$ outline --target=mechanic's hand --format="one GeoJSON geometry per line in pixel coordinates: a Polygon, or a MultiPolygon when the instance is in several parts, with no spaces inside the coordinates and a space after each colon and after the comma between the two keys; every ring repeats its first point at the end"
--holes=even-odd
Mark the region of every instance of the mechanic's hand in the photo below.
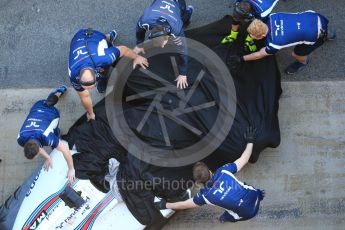
{"type": "Polygon", "coordinates": [[[231,71],[237,71],[244,62],[243,56],[233,55],[227,57],[226,62],[229,67],[231,71]]]}
{"type": "Polygon", "coordinates": [[[95,120],[95,113],[91,113],[91,114],[87,112],[86,114],[87,118],[87,121],[94,120],[95,120]]]}
{"type": "Polygon", "coordinates": [[[187,189],[181,196],[180,194],[179,201],[185,201],[191,198],[192,197],[191,194],[191,189],[187,189]]]}
{"type": "Polygon", "coordinates": [[[139,55],[136,55],[138,56],[134,59],[133,64],[133,68],[134,70],[136,66],[139,65],[144,69],[146,69],[149,65],[148,60],[145,58],[139,55]]]}
{"type": "Polygon", "coordinates": [[[48,171],[50,169],[48,168],[53,168],[52,160],[50,156],[48,156],[50,157],[46,159],[43,168],[44,166],[45,171],[48,171]]]}
{"type": "Polygon", "coordinates": [[[182,89],[186,89],[184,88],[188,87],[187,76],[183,75],[179,75],[176,79],[175,81],[177,81],[177,88],[182,89]]]}
{"type": "Polygon", "coordinates": [[[257,129],[255,127],[251,126],[247,127],[245,134],[244,132],[244,137],[248,144],[249,143],[254,143],[256,136],[257,129]]]}
{"type": "Polygon", "coordinates": [[[238,64],[242,64],[244,61],[243,56],[236,55],[232,55],[228,57],[228,61],[231,63],[238,64]]]}
{"type": "Polygon", "coordinates": [[[67,177],[69,181],[71,183],[73,183],[73,182],[75,179],[75,169],[69,169],[67,173],[66,179],[67,177]]]}
{"type": "Polygon", "coordinates": [[[134,53],[139,54],[141,53],[145,54],[145,52],[144,48],[141,48],[136,46],[133,50],[134,53]]]}
{"type": "Polygon", "coordinates": [[[162,210],[167,209],[166,206],[166,200],[162,198],[155,197],[155,199],[154,204],[157,209],[162,210]]]}

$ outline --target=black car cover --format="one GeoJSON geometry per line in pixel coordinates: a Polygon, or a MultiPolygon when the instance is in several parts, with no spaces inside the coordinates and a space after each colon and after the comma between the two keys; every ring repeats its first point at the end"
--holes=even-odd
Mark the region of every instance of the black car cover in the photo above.
{"type": "MultiPolygon", "coordinates": [[[[109,158],[114,157],[121,163],[119,172],[117,176],[120,192],[129,209],[139,222],[145,225],[151,225],[162,220],[160,213],[154,208],[152,202],[155,195],[167,198],[175,197],[182,193],[192,178],[191,171],[191,165],[177,168],[159,167],[143,162],[127,152],[116,139],[109,126],[106,115],[104,100],[95,107],[96,121],[85,122],[85,117],[81,118],[71,129],[66,138],[71,146],[75,144],[79,153],[74,156],[77,177],[92,180],[94,184],[101,187],[105,184],[104,179],[109,158]],[[168,188],[161,183],[156,183],[158,178],[162,181],[181,181],[180,187],[176,189],[168,188]],[[131,187],[133,181],[144,181],[149,187],[131,187]]],[[[214,50],[230,68],[236,89],[237,101],[237,107],[234,121],[230,131],[226,138],[215,152],[203,160],[214,169],[228,162],[232,162],[240,156],[245,148],[246,144],[243,134],[246,128],[251,125],[257,127],[258,134],[251,160],[252,163],[256,162],[260,153],[267,147],[277,147],[280,142],[280,134],[278,116],[279,98],[281,94],[280,73],[274,56],[270,56],[261,60],[234,66],[228,56],[236,54],[241,55],[245,53],[243,46],[244,37],[239,36],[238,41],[231,46],[219,46],[219,40],[228,33],[232,18],[227,16],[221,20],[203,27],[187,31],[186,36],[202,43],[214,50]]],[[[162,133],[159,121],[158,113],[152,112],[142,130],[136,133],[141,139],[155,147],[167,148],[162,133]]],[[[145,92],[161,86],[159,82],[149,78],[143,71],[133,71],[126,84],[123,97],[145,92]]],[[[200,138],[190,131],[182,127],[172,120],[166,119],[166,124],[171,143],[170,148],[180,149],[190,145],[200,138]]],[[[148,109],[154,96],[128,102],[123,101],[125,117],[130,128],[135,130],[148,109]]],[[[208,131],[213,124],[217,113],[217,108],[202,110],[184,116],[183,120],[204,132],[208,131]]],[[[211,99],[216,101],[223,96],[222,92],[218,92],[212,81],[212,77],[208,73],[189,101],[191,105],[200,103],[201,98],[211,99]]],[[[167,81],[173,82],[175,78],[173,69],[167,64],[171,55],[165,54],[149,58],[151,71],[158,74],[167,81]]],[[[161,98],[161,103],[165,109],[174,109],[179,102],[176,93],[168,93],[161,98]]],[[[194,70],[200,68],[200,63],[190,58],[188,80],[192,84],[198,72],[194,70]]],[[[258,43],[259,49],[263,44],[258,43]]]]}
{"type": "MultiPolygon", "coordinates": [[[[79,153],[73,156],[77,177],[83,179],[90,179],[92,183],[102,191],[108,191],[109,188],[103,177],[108,173],[108,160],[115,157],[120,163],[120,167],[117,177],[119,190],[128,208],[141,224],[158,229],[165,220],[153,205],[154,196],[158,196],[168,199],[178,198],[191,183],[192,175],[192,165],[180,167],[159,167],[143,162],[127,152],[121,145],[112,132],[106,114],[104,100],[95,105],[96,121],[86,122],[86,115],[80,118],[63,138],[69,142],[70,148],[75,145],[79,153]],[[178,182],[178,187],[166,186],[170,182],[178,182]],[[138,186],[132,186],[136,182],[143,182],[138,186]]],[[[281,92],[280,73],[274,56],[270,56],[260,60],[239,65],[234,65],[228,56],[244,54],[243,47],[244,36],[239,36],[238,40],[231,46],[219,46],[220,40],[229,32],[232,18],[228,16],[218,21],[203,27],[187,31],[186,36],[202,43],[216,52],[221,59],[229,66],[236,90],[236,113],[228,115],[235,117],[229,133],[220,146],[209,156],[203,160],[214,170],[227,162],[232,162],[240,156],[245,148],[246,144],[243,134],[247,127],[251,125],[256,127],[258,131],[251,162],[256,162],[261,152],[268,147],[277,147],[280,142],[280,134],[278,116],[279,99],[281,92]]],[[[182,149],[198,141],[203,135],[199,136],[170,119],[165,120],[171,145],[167,147],[157,114],[153,111],[141,131],[136,133],[140,139],[151,145],[159,148],[182,149]]],[[[215,85],[210,73],[206,71],[205,76],[188,103],[192,105],[198,105],[202,102],[215,100],[216,104],[224,94],[215,85]]],[[[200,110],[182,116],[183,121],[199,130],[204,134],[208,132],[214,123],[218,113],[216,106],[205,110],[200,110]]],[[[139,100],[123,102],[125,117],[130,128],[135,130],[149,107],[153,98],[147,97],[139,100]]],[[[151,79],[141,71],[133,71],[127,82],[123,97],[150,90],[162,86],[155,80],[151,79]]],[[[166,65],[171,55],[160,55],[149,59],[151,71],[158,74],[166,80],[174,84],[175,75],[172,67],[166,65]]],[[[11,198],[5,205],[1,207],[0,220],[1,229],[11,229],[15,218],[12,214],[20,207],[21,200],[13,202],[11,198]]],[[[168,93],[161,98],[161,103],[164,108],[173,110],[179,104],[179,97],[174,93],[168,93]]],[[[201,67],[199,62],[191,58],[189,64],[188,81],[192,86],[201,67]]],[[[256,43],[259,48],[265,44],[256,43]]]]}

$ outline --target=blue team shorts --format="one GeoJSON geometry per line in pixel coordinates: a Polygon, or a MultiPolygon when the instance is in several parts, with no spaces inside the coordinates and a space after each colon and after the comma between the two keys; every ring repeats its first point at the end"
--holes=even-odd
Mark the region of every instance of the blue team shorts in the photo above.
{"type": "MultiPolygon", "coordinates": [[[[324,39],[325,38],[321,37],[312,45],[308,45],[304,44],[298,45],[294,48],[294,53],[299,56],[306,56],[313,52],[316,49],[324,44],[324,39]]],[[[328,27],[328,19],[323,16],[319,14],[317,15],[320,17],[322,28],[322,30],[327,31],[328,27]]]]}

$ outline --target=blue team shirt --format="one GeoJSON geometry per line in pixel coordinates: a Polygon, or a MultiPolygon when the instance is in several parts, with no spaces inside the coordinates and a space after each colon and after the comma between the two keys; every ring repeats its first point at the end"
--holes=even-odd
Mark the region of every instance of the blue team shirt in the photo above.
{"type": "Polygon", "coordinates": [[[100,74],[120,57],[120,52],[118,48],[114,47],[107,43],[105,34],[94,30],[92,36],[89,37],[86,35],[87,29],[82,29],[76,33],[71,42],[70,48],[69,59],[69,70],[70,80],[75,90],[80,91],[84,90],[80,84],[80,73],[83,69],[87,68],[91,68],[95,70],[96,74],[96,80],[102,77],[100,74]],[[92,57],[91,59],[90,54],[92,57]]]}
{"type": "Polygon", "coordinates": [[[251,186],[245,184],[237,179],[234,175],[237,171],[237,167],[235,163],[230,163],[223,166],[216,171],[212,177],[210,181],[205,188],[201,189],[193,198],[194,203],[200,206],[205,204],[209,204],[218,206],[223,208],[227,210],[232,210],[240,213],[240,209],[244,206],[243,203],[246,204],[250,203],[255,204],[256,199],[257,201],[258,194],[257,190],[251,186]]]}
{"type": "Polygon", "coordinates": [[[27,141],[31,139],[35,139],[43,146],[50,146],[55,149],[59,143],[58,130],[59,116],[60,118],[59,111],[53,106],[47,106],[43,103],[47,100],[40,100],[34,104],[21,129],[18,136],[17,141],[19,145],[24,146],[27,141]]]}
{"type": "Polygon", "coordinates": [[[145,39],[145,32],[150,30],[157,26],[164,24],[169,26],[171,33],[171,35],[176,37],[183,35],[183,22],[181,16],[181,11],[179,3],[175,0],[155,0],[150,6],[145,9],[143,14],[140,18],[137,24],[137,44],[143,43],[145,39]]]}
{"type": "Polygon", "coordinates": [[[170,29],[170,34],[173,38],[173,41],[177,48],[178,60],[177,58],[179,74],[182,75],[187,75],[188,69],[188,51],[185,39],[185,36],[183,28],[183,24],[181,8],[180,3],[175,0],[155,0],[150,6],[145,9],[143,14],[140,18],[137,24],[136,31],[136,44],[139,45],[145,41],[145,33],[155,27],[164,25],[170,29]]]}
{"type": "Polygon", "coordinates": [[[266,38],[266,52],[270,54],[274,54],[279,50],[283,48],[296,45],[301,44],[313,45],[318,39],[318,19],[319,15],[313,11],[305,11],[307,12],[295,13],[280,13],[270,14],[267,24],[269,28],[269,32],[266,38]]]}
{"type": "Polygon", "coordinates": [[[255,14],[256,18],[261,19],[263,19],[267,17],[272,11],[274,7],[278,2],[280,0],[249,0],[255,12],[255,14]]]}

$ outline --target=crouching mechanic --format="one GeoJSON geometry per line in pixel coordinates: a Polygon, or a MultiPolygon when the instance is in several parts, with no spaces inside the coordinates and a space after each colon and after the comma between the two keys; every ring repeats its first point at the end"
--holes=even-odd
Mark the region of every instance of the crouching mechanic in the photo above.
{"type": "Polygon", "coordinates": [[[257,40],[265,38],[266,40],[266,47],[262,48],[261,50],[254,53],[237,58],[237,62],[250,61],[260,59],[266,56],[275,54],[281,49],[286,47],[295,46],[292,56],[297,60],[284,69],[287,74],[293,74],[297,72],[308,64],[308,55],[312,53],[314,50],[323,45],[325,41],[336,39],[336,33],[328,28],[328,22],[327,18],[313,11],[305,11],[307,12],[295,13],[279,13],[271,14],[266,24],[259,20],[254,20],[249,26],[247,30],[251,37],[257,40]]]}
{"type": "Polygon", "coordinates": [[[149,39],[153,39],[153,46],[164,48],[167,44],[170,38],[172,38],[178,53],[179,53],[177,62],[179,74],[176,79],[178,88],[185,89],[188,85],[187,79],[188,65],[188,53],[186,41],[185,39],[184,28],[190,24],[193,11],[193,7],[191,6],[186,7],[186,3],[185,0],[154,0],[152,4],[145,9],[137,24],[136,31],[136,42],[137,46],[133,49],[137,54],[146,52],[144,50],[143,43],[145,40],[146,31],[149,39]]]}
{"type": "Polygon", "coordinates": [[[51,166],[52,168],[52,161],[50,156],[43,148],[43,146],[49,146],[56,149],[62,153],[67,163],[68,169],[67,177],[71,183],[75,180],[75,173],[72,156],[68,148],[59,141],[59,130],[58,126],[60,115],[58,110],[54,106],[62,95],[66,92],[67,88],[64,86],[61,87],[53,91],[46,100],[40,100],[33,105],[19,133],[17,140],[18,144],[23,147],[26,158],[32,159],[40,155],[46,159],[44,165],[45,170],[48,171],[51,166]]]}
{"type": "MultiPolygon", "coordinates": [[[[280,0],[234,0],[234,4],[233,8],[234,8],[232,17],[233,17],[230,34],[221,40],[221,44],[230,44],[234,42],[237,38],[240,24],[245,21],[251,22],[256,18],[266,22],[267,18],[272,11],[274,7],[278,2],[280,0]]],[[[256,52],[257,48],[252,38],[248,35],[245,40],[245,49],[252,52],[256,52]]]]}
{"type": "Polygon", "coordinates": [[[117,35],[116,31],[114,30],[105,35],[106,34],[90,29],[82,29],[77,32],[71,41],[69,57],[69,70],[70,80],[74,88],[78,93],[82,103],[87,112],[87,116],[88,120],[95,119],[95,115],[93,109],[92,101],[88,90],[93,89],[98,81],[97,89],[100,94],[105,92],[108,80],[108,71],[111,65],[123,56],[133,60],[133,68],[139,65],[143,68],[149,67],[147,59],[133,52],[134,51],[125,46],[115,46],[115,42],[117,35]]]}
{"type": "Polygon", "coordinates": [[[238,180],[234,175],[236,173],[242,169],[244,165],[246,165],[252,153],[256,130],[250,126],[245,133],[246,142],[248,143],[245,150],[239,159],[232,163],[227,164],[221,167],[213,174],[203,162],[196,163],[193,168],[193,175],[194,179],[197,183],[201,183],[206,186],[193,197],[188,200],[174,203],[168,203],[163,199],[154,203],[158,209],[167,209],[179,210],[193,208],[207,204],[215,205],[224,208],[225,212],[220,216],[219,220],[222,222],[228,221],[233,222],[247,220],[254,217],[258,212],[260,203],[264,196],[264,191],[257,189],[238,180]]]}

